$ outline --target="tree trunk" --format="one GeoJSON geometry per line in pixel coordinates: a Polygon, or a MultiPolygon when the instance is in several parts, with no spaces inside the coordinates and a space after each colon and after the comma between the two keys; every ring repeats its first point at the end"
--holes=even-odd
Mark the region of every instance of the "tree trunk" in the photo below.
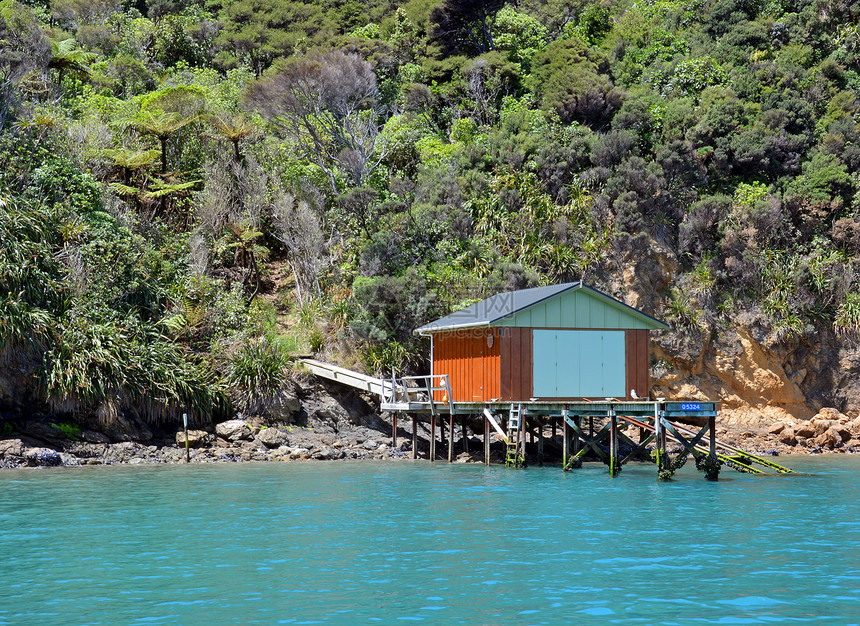
{"type": "Polygon", "coordinates": [[[167,136],[159,136],[158,138],[160,142],[161,150],[161,173],[166,175],[167,169],[167,136]]]}

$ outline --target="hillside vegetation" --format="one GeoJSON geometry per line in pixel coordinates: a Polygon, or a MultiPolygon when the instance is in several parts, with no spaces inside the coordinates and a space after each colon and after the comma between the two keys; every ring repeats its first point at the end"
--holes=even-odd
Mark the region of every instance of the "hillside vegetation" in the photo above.
{"type": "Polygon", "coordinates": [[[35,409],[110,419],[123,412],[157,424],[187,411],[198,419],[271,410],[282,400],[290,353],[315,351],[351,367],[378,372],[425,370],[427,346],[411,332],[418,325],[499,291],[581,279],[672,323],[653,373],[669,385],[694,380],[711,341],[740,326],[771,354],[805,371],[794,384],[816,402],[850,408],[834,373],[860,331],[860,222],[858,114],[860,110],[860,4],[840,0],[646,0],[594,3],[574,0],[436,1],[136,0],[1,0],[0,19],[0,347],[4,366],[0,395],[7,414],[35,409]],[[817,342],[833,348],[816,366],[803,361],[817,342]],[[671,351],[689,343],[700,350],[674,363],[671,351]]]}

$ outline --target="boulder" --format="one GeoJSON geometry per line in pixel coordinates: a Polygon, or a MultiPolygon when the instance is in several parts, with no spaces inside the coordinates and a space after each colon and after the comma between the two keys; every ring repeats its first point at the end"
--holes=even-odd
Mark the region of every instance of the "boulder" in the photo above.
{"type": "Polygon", "coordinates": [[[20,439],[8,439],[0,441],[0,458],[19,457],[24,456],[25,447],[23,443],[20,439]]]}
{"type": "Polygon", "coordinates": [[[232,442],[250,439],[252,435],[251,430],[243,420],[229,420],[216,425],[216,434],[220,437],[232,442]]]}
{"type": "Polygon", "coordinates": [[[836,409],[831,407],[823,407],[813,419],[814,420],[818,419],[830,421],[839,421],[846,424],[849,420],[848,417],[836,409]]]}
{"type": "Polygon", "coordinates": [[[822,419],[814,418],[809,421],[810,428],[813,430],[814,436],[820,435],[826,432],[827,430],[835,425],[839,423],[828,419],[822,419]]]}
{"type": "Polygon", "coordinates": [[[376,441],[372,440],[368,440],[363,443],[363,447],[367,450],[375,450],[377,449],[379,444],[376,441]]]}
{"type": "Polygon", "coordinates": [[[783,443],[787,445],[795,445],[797,442],[797,438],[794,430],[790,428],[786,428],[781,431],[778,436],[778,440],[783,443]]]}
{"type": "Polygon", "coordinates": [[[127,463],[132,459],[140,456],[142,448],[143,447],[133,442],[128,441],[109,445],[106,447],[105,454],[106,459],[119,462],[127,463]]]}
{"type": "Polygon", "coordinates": [[[814,439],[815,444],[822,447],[833,448],[837,442],[841,443],[842,440],[837,431],[833,428],[828,428],[824,433],[817,435],[814,439]]]}
{"type": "Polygon", "coordinates": [[[281,400],[280,404],[283,411],[291,415],[293,415],[300,412],[301,408],[301,404],[300,400],[296,397],[292,396],[287,396],[281,400]]]}
{"type": "Polygon", "coordinates": [[[811,438],[817,435],[814,426],[809,422],[803,422],[795,428],[795,433],[798,438],[811,438]]]}
{"type": "Polygon", "coordinates": [[[781,433],[786,428],[786,424],[782,422],[777,422],[773,424],[768,428],[768,433],[773,435],[777,435],[781,433]]]}
{"type": "Polygon", "coordinates": [[[838,434],[843,442],[847,442],[852,438],[852,434],[850,430],[843,425],[840,425],[834,428],[838,434]]]}
{"type": "Polygon", "coordinates": [[[106,444],[110,443],[110,438],[106,435],[100,432],[87,429],[83,429],[80,435],[80,439],[85,442],[95,444],[106,444]]]}
{"type": "Polygon", "coordinates": [[[64,466],[81,466],[81,460],[74,455],[66,453],[60,453],[61,463],[64,466]]]}
{"type": "Polygon", "coordinates": [[[108,437],[110,441],[117,443],[132,441],[148,441],[152,439],[153,434],[147,425],[140,420],[132,418],[120,414],[115,416],[105,428],[104,434],[108,437]]]}
{"type": "Polygon", "coordinates": [[[275,427],[262,429],[256,436],[255,440],[268,448],[277,448],[288,444],[288,435],[287,431],[275,427]]]}
{"type": "Polygon", "coordinates": [[[306,448],[293,448],[290,453],[290,457],[294,459],[303,457],[307,456],[310,451],[306,448]]]}
{"type": "MultiPolygon", "coordinates": [[[[212,434],[202,430],[188,430],[188,441],[189,447],[198,447],[210,445],[215,442],[215,438],[212,434]]],[[[178,431],[175,436],[176,446],[185,447],[185,435],[184,431],[178,431]]]]}
{"type": "Polygon", "coordinates": [[[58,466],[62,464],[62,458],[59,452],[48,448],[37,447],[26,450],[24,456],[29,466],[44,466],[49,467],[54,466],[58,466]]]}
{"type": "Polygon", "coordinates": [[[104,455],[108,445],[80,442],[73,442],[65,446],[65,451],[75,455],[80,458],[102,458],[104,455]]]}

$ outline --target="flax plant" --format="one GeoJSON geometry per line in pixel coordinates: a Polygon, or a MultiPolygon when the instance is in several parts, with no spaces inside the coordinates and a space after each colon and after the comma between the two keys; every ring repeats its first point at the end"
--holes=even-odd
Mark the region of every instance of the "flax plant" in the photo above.
{"type": "Polygon", "coordinates": [[[266,337],[261,337],[244,345],[234,354],[227,371],[226,379],[235,408],[250,414],[264,412],[280,404],[284,396],[283,382],[286,377],[288,368],[288,355],[280,345],[266,337]]]}
{"type": "Polygon", "coordinates": [[[224,406],[224,399],[204,369],[189,361],[178,347],[152,329],[133,320],[94,321],[95,316],[75,315],[63,321],[57,342],[47,352],[38,376],[44,395],[51,407],[64,412],[93,412],[110,417],[119,409],[128,409],[149,423],[165,423],[185,411],[199,418],[207,418],[224,406]]]}

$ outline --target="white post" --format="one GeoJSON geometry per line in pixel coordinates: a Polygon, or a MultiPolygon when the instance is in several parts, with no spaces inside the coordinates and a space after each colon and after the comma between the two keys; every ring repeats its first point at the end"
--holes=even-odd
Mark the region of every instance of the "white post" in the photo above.
{"type": "Polygon", "coordinates": [[[186,456],[186,463],[190,463],[190,452],[188,434],[188,418],[187,413],[183,413],[183,423],[185,440],[186,456]]]}

